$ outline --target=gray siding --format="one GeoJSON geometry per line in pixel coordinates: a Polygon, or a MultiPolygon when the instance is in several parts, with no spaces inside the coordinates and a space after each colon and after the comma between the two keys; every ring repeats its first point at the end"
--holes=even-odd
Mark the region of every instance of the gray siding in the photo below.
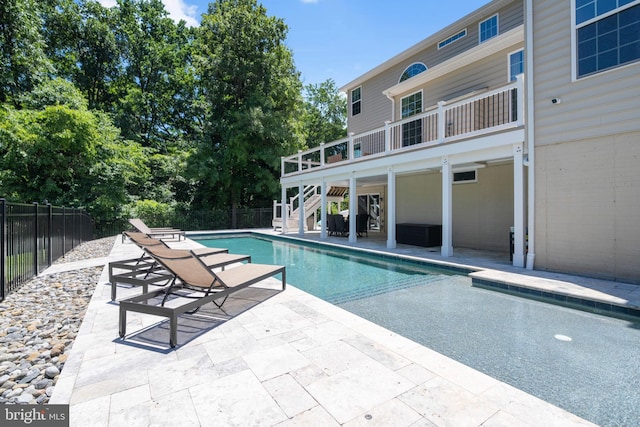
{"type": "Polygon", "coordinates": [[[572,82],[571,56],[571,1],[534,2],[534,62],[536,186],[536,268],[567,272],[640,283],[640,181],[638,173],[640,152],[640,63],[631,64],[572,82]],[[562,103],[551,104],[551,98],[560,98],[562,103]]]}
{"type": "MultiPolygon", "coordinates": [[[[466,26],[452,27],[444,39],[466,28],[467,36],[441,49],[437,49],[438,40],[433,44],[416,54],[362,84],[362,113],[352,117],[349,109],[348,126],[349,132],[360,133],[384,126],[384,121],[397,119],[392,117],[392,103],[382,92],[397,84],[400,77],[406,68],[416,62],[421,62],[430,68],[461,54],[479,44],[478,27],[480,22],[494,15],[493,12],[480,17],[474,22],[466,26]]],[[[442,100],[461,95],[482,87],[489,87],[507,82],[507,58],[506,53],[487,59],[478,64],[476,68],[462,72],[458,75],[450,76],[440,83],[444,87],[429,92],[428,99],[423,100],[423,105],[428,106],[442,100]]],[[[502,34],[523,24],[523,7],[521,1],[516,1],[498,10],[499,33],[502,34]]],[[[350,102],[350,91],[356,87],[351,87],[348,94],[350,102]]]]}
{"type": "MultiPolygon", "coordinates": [[[[459,247],[502,252],[509,253],[509,230],[513,223],[513,164],[500,164],[477,170],[477,182],[453,184],[453,247],[459,247]]],[[[439,172],[397,176],[397,203],[396,222],[442,224],[442,178],[439,172]]]]}

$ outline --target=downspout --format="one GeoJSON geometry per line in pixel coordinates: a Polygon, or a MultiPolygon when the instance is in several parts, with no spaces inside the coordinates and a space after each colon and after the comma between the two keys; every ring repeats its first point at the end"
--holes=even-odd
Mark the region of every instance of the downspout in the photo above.
{"type": "Polygon", "coordinates": [[[526,270],[534,270],[535,252],[535,141],[534,120],[535,116],[534,111],[534,70],[533,21],[533,0],[526,0],[525,11],[525,62],[526,72],[525,76],[526,84],[525,94],[526,104],[526,121],[525,125],[526,133],[526,141],[528,149],[528,246],[526,261],[526,270]]]}
{"type": "Polygon", "coordinates": [[[395,121],[395,99],[388,93],[390,92],[385,91],[384,93],[387,98],[391,101],[392,105],[392,115],[391,120],[392,122],[395,121]]]}

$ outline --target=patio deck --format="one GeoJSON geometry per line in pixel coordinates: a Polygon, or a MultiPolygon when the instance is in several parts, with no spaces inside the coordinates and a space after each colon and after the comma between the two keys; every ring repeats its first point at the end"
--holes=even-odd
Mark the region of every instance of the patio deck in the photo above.
{"type": "MultiPolygon", "coordinates": [[[[225,311],[210,309],[179,320],[178,348],[170,349],[168,343],[168,327],[164,319],[133,313],[128,317],[128,331],[135,331],[123,341],[118,338],[118,304],[111,301],[106,267],[86,312],[82,326],[49,403],[71,404],[71,425],[117,426],[126,425],[349,425],[444,425],[467,426],[531,425],[572,426],[592,424],[569,413],[293,287],[280,292],[278,279],[268,280],[233,295],[225,305],[225,311]]],[[[504,264],[487,254],[484,258],[459,252],[445,262],[465,263],[470,255],[473,263],[484,269],[480,273],[529,282],[534,286],[554,286],[582,292],[603,300],[626,300],[637,306],[640,299],[640,287],[576,277],[527,272],[523,275],[513,272],[507,259],[504,264]]],[[[109,258],[98,260],[99,264],[136,256],[140,249],[116,238],[109,258]]],[[[399,247],[394,252],[415,256],[440,257],[423,248],[399,247]]],[[[357,244],[381,251],[384,241],[363,238],[357,244]]],[[[176,247],[193,247],[200,244],[189,239],[171,244],[176,247]]],[[[140,289],[119,289],[119,297],[139,293],[140,289]]],[[[346,244],[346,238],[335,238],[339,244],[346,244]]],[[[53,267],[64,270],[65,264],[53,267]]]]}

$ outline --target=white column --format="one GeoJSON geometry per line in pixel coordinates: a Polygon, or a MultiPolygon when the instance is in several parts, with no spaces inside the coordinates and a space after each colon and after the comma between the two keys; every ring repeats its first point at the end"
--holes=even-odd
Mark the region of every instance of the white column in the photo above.
{"type": "Polygon", "coordinates": [[[321,226],[321,239],[327,239],[327,195],[326,197],[327,187],[324,178],[321,183],[321,216],[320,220],[321,226]]]}
{"type": "Polygon", "coordinates": [[[357,198],[356,179],[354,175],[351,173],[349,184],[349,235],[348,239],[350,243],[354,243],[357,241],[356,230],[357,198]]]}
{"type": "Polygon", "coordinates": [[[388,238],[387,243],[387,248],[391,249],[396,248],[396,178],[392,168],[388,168],[387,185],[388,189],[386,198],[387,200],[386,219],[387,225],[387,234],[388,238]]]}
{"type": "Polygon", "coordinates": [[[525,263],[524,236],[525,236],[524,213],[524,177],[523,154],[523,144],[514,144],[513,149],[514,185],[514,243],[513,266],[518,267],[524,267],[525,263]]]}
{"type": "Polygon", "coordinates": [[[281,207],[282,229],[282,234],[286,234],[287,230],[288,213],[287,210],[287,198],[286,194],[288,189],[284,186],[282,186],[281,193],[281,207]]]}
{"type": "Polygon", "coordinates": [[[304,200],[304,186],[302,182],[299,182],[299,192],[298,196],[299,208],[299,227],[298,231],[299,235],[303,236],[304,234],[305,221],[304,200]]]}
{"type": "Polygon", "coordinates": [[[442,157],[442,238],[441,255],[446,257],[453,256],[452,235],[452,194],[453,174],[448,157],[442,157]]]}

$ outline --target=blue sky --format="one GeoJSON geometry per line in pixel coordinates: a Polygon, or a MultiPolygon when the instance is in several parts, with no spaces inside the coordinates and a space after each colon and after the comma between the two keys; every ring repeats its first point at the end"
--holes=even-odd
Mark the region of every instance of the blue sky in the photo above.
{"type": "MultiPolygon", "coordinates": [[[[370,0],[258,0],[266,7],[268,15],[282,18],[289,27],[287,44],[293,52],[296,66],[301,73],[304,84],[316,84],[331,78],[341,87],[378,65],[429,36],[444,27],[489,2],[489,0],[400,0],[396,1],[370,0]]],[[[189,25],[198,25],[201,15],[207,11],[208,0],[162,0],[169,14],[175,19],[185,19],[189,25]]],[[[115,5],[115,0],[99,0],[104,6],[115,5]]]]}

